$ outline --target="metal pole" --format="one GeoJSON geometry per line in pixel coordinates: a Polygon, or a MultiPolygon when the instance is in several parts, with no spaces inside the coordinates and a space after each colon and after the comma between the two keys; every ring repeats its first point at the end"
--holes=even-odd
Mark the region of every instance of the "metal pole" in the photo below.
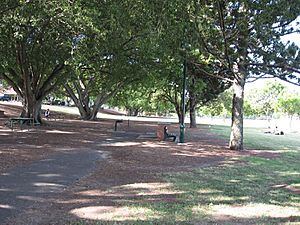
{"type": "Polygon", "coordinates": [[[183,66],[183,80],[182,97],[182,115],[180,127],[180,134],[179,141],[180,143],[184,143],[185,127],[184,121],[185,117],[185,97],[186,85],[186,81],[187,65],[187,60],[185,55],[183,66]]]}

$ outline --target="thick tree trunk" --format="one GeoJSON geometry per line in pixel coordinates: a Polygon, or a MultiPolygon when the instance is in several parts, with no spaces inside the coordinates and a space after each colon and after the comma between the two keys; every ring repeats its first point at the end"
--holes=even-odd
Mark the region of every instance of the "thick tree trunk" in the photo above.
{"type": "Polygon", "coordinates": [[[190,128],[195,128],[197,127],[196,118],[196,105],[197,105],[196,101],[196,97],[194,93],[195,80],[196,79],[192,78],[192,81],[190,85],[189,95],[190,113],[190,128]]]}
{"type": "Polygon", "coordinates": [[[87,105],[79,105],[78,107],[81,119],[85,120],[89,120],[91,119],[93,115],[92,114],[92,109],[87,105]]]}
{"type": "Polygon", "coordinates": [[[176,106],[176,112],[178,117],[179,123],[180,124],[184,123],[183,122],[183,120],[182,107],[181,108],[178,104],[178,106],[176,106]]]}
{"type": "Polygon", "coordinates": [[[239,57],[237,58],[236,62],[233,63],[232,67],[234,75],[233,89],[232,110],[232,122],[230,139],[229,148],[233,150],[243,150],[243,114],[244,92],[244,88],[246,80],[248,73],[247,62],[249,42],[249,27],[247,13],[247,4],[242,4],[239,10],[241,17],[239,21],[237,26],[239,27],[240,32],[238,36],[237,43],[237,49],[239,57]]]}
{"type": "Polygon", "coordinates": [[[243,110],[244,90],[244,83],[242,82],[235,81],[233,88],[234,94],[233,92],[232,109],[232,120],[231,131],[229,147],[233,150],[243,150],[243,110]]]}
{"type": "Polygon", "coordinates": [[[78,99],[73,99],[74,102],[78,109],[80,114],[80,118],[84,120],[89,120],[92,116],[92,110],[89,105],[89,101],[81,101],[78,99]]]}
{"type": "Polygon", "coordinates": [[[92,116],[92,110],[90,106],[89,96],[87,96],[87,97],[81,100],[78,106],[79,111],[81,116],[81,119],[86,120],[90,120],[92,116]]]}
{"type": "Polygon", "coordinates": [[[139,109],[134,109],[134,116],[138,116],[139,112],[139,109]]]}
{"type": "Polygon", "coordinates": [[[104,104],[119,91],[122,86],[125,85],[125,81],[121,82],[114,87],[110,90],[103,90],[98,94],[93,106],[90,106],[90,97],[91,97],[88,91],[90,87],[89,86],[84,88],[83,88],[79,85],[78,85],[77,81],[74,81],[73,85],[71,87],[67,82],[64,86],[69,96],[73,101],[78,109],[82,120],[95,120],[97,119],[97,115],[102,105],[104,104]]]}
{"type": "Polygon", "coordinates": [[[77,93],[75,95],[75,93],[71,86],[69,84],[65,84],[64,86],[69,96],[73,101],[76,106],[77,107],[80,114],[80,118],[84,120],[90,120],[92,116],[92,109],[90,108],[89,101],[90,97],[89,97],[88,93],[84,93],[84,90],[82,90],[78,87],[80,86],[73,85],[76,87],[73,89],[75,89],[77,93]]]}
{"type": "Polygon", "coordinates": [[[30,96],[26,95],[24,97],[23,104],[23,108],[21,113],[21,117],[32,118],[33,118],[35,122],[41,123],[41,110],[42,100],[40,99],[35,99],[34,96],[28,95],[30,96]]]}
{"type": "Polygon", "coordinates": [[[196,116],[196,112],[195,107],[192,108],[191,106],[190,111],[190,128],[197,128],[196,116]]]}
{"type": "Polygon", "coordinates": [[[117,93],[124,84],[125,83],[120,83],[115,89],[110,91],[105,91],[107,92],[103,93],[98,94],[98,95],[95,101],[91,111],[91,115],[89,119],[90,120],[95,120],[97,119],[97,115],[102,105],[106,103],[109,99],[116,95],[117,93]]]}

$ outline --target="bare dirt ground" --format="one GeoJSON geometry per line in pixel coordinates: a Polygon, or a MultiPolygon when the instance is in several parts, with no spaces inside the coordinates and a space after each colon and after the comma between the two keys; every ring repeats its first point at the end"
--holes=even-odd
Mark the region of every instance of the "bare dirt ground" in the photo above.
{"type": "MultiPolygon", "coordinates": [[[[25,167],[38,160],[46,159],[52,155],[62,152],[84,149],[84,151],[93,150],[99,150],[105,159],[98,161],[93,171],[74,183],[57,195],[32,201],[31,207],[8,220],[3,224],[69,224],[82,218],[93,223],[94,219],[109,221],[108,217],[117,216],[129,221],[136,215],[131,215],[125,206],[133,202],[149,203],[154,202],[176,202],[176,193],[166,193],[161,191],[167,184],[162,181],[159,174],[167,172],[184,172],[194,168],[239,162],[241,155],[256,155],[264,157],[273,157],[274,155],[270,153],[253,150],[238,152],[228,150],[226,142],[208,133],[206,129],[186,129],[186,143],[182,145],[170,142],[161,142],[151,136],[156,132],[157,127],[156,123],[130,122],[129,127],[125,120],[119,128],[118,132],[113,131],[115,121],[107,120],[101,120],[93,122],[82,121],[78,119],[60,115],[58,120],[47,120],[42,126],[21,130],[11,131],[5,124],[9,117],[18,115],[20,109],[16,107],[0,105],[0,110],[4,110],[6,116],[0,119],[0,174],[5,174],[17,167],[25,167]],[[145,191],[144,195],[138,194],[140,190],[145,191]]],[[[178,125],[170,125],[169,130],[175,133],[178,129],[178,125]]]]}

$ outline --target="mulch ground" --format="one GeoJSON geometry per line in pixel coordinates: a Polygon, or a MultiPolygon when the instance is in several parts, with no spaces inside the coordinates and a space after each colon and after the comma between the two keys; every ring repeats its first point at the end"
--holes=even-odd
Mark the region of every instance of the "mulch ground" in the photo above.
{"type": "MultiPolygon", "coordinates": [[[[211,134],[207,130],[202,128],[192,129],[186,128],[185,144],[180,145],[172,142],[161,142],[146,135],[155,133],[157,128],[156,123],[130,121],[129,127],[125,121],[119,128],[118,132],[113,131],[114,125],[114,120],[102,120],[90,122],[63,115],[58,116],[62,119],[45,121],[42,125],[33,129],[27,129],[12,131],[4,125],[9,117],[18,115],[20,108],[0,104],[0,110],[4,110],[6,116],[0,119],[0,173],[3,174],[17,166],[25,166],[29,163],[62,151],[72,151],[72,149],[96,149],[102,152],[106,159],[98,162],[97,166],[93,172],[76,183],[55,199],[46,199],[34,202],[32,208],[12,219],[10,224],[62,224],[66,221],[78,220],[74,213],[69,213],[79,208],[89,207],[97,205],[104,206],[103,210],[110,210],[116,207],[120,207],[133,201],[142,203],[154,201],[160,201],[165,202],[176,201],[176,193],[160,193],[153,184],[159,184],[163,182],[158,174],[169,172],[184,172],[196,168],[221,165],[227,163],[235,163],[240,162],[240,157],[246,155],[255,155],[265,157],[272,157],[277,156],[271,153],[254,150],[249,150],[241,152],[230,151],[227,146],[227,142],[211,134]],[[152,192],[145,196],[137,195],[132,189],[124,188],[130,185],[137,185],[140,184],[147,184],[151,186],[145,192],[152,192]]],[[[169,125],[169,131],[178,134],[178,125],[169,125]]]]}

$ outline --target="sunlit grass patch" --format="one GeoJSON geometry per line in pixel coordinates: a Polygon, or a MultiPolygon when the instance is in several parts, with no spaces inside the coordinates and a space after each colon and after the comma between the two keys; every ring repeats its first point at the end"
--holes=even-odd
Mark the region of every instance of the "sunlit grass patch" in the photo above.
{"type": "Polygon", "coordinates": [[[159,218],[159,215],[155,212],[148,208],[136,206],[131,206],[133,207],[127,206],[120,207],[110,206],[88,206],[90,207],[85,207],[72,210],[71,213],[81,218],[92,220],[116,221],[123,221],[130,220],[134,221],[143,220],[147,220],[150,218],[151,220],[159,218]]]}
{"type": "Polygon", "coordinates": [[[239,218],[254,218],[256,219],[268,217],[273,218],[281,218],[288,217],[297,216],[300,214],[300,210],[295,207],[272,205],[273,204],[253,203],[249,203],[251,204],[241,205],[219,205],[210,207],[211,209],[211,216],[214,217],[225,216],[239,218]]]}
{"type": "MultiPolygon", "coordinates": [[[[245,157],[242,162],[234,164],[196,169],[189,172],[179,173],[163,174],[162,177],[166,180],[165,185],[145,184],[133,184],[122,186],[122,190],[134,190],[135,195],[140,196],[162,193],[176,193],[176,198],[169,202],[165,198],[158,201],[132,202],[126,205],[125,215],[118,211],[113,211],[117,213],[108,220],[114,222],[118,221],[122,224],[224,224],[295,224],[300,223],[300,199],[299,194],[292,192],[288,187],[298,188],[300,183],[299,168],[300,155],[296,153],[283,153],[280,157],[271,159],[256,157],[245,157]],[[143,190],[147,187],[148,191],[143,190]]],[[[98,218],[98,220],[107,221],[108,218],[98,218]]]]}
{"type": "Polygon", "coordinates": [[[190,206],[193,214],[188,217],[190,221],[198,218],[202,221],[223,221],[224,223],[230,221],[240,221],[241,223],[255,221],[259,224],[268,221],[278,222],[283,221],[295,220],[300,222],[299,195],[284,188],[275,188],[274,185],[279,184],[298,184],[300,181],[300,177],[296,171],[299,170],[298,157],[291,161],[286,161],[286,159],[266,159],[255,157],[248,157],[245,164],[238,164],[234,166],[223,166],[198,169],[188,173],[174,174],[169,175],[169,182],[173,182],[178,190],[184,193],[180,197],[186,204],[190,206]]]}
{"type": "MultiPolygon", "coordinates": [[[[300,150],[300,133],[295,132],[291,133],[286,133],[283,135],[277,135],[264,133],[262,129],[258,128],[254,128],[244,127],[244,144],[246,148],[262,149],[275,150],[282,150],[291,151],[300,150]]],[[[208,128],[212,133],[216,134],[225,139],[229,140],[230,134],[230,126],[219,126],[215,125],[208,128]]]]}

